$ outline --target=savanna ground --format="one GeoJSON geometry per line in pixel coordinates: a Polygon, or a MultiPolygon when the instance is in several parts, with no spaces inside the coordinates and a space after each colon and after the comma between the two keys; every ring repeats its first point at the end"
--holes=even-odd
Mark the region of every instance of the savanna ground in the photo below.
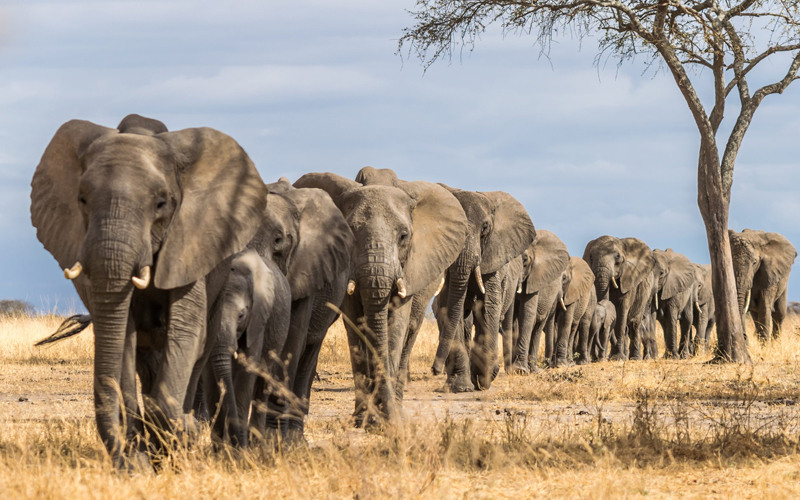
{"type": "Polygon", "coordinates": [[[331,331],[322,350],[307,429],[309,447],[276,452],[257,449],[244,454],[214,451],[206,429],[196,446],[176,452],[161,473],[118,474],[113,471],[96,434],[91,391],[92,336],[90,331],[46,349],[31,344],[55,330],[62,317],[0,317],[0,493],[6,498],[364,498],[800,498],[800,320],[787,321],[782,338],[765,346],[749,341],[754,366],[704,365],[711,356],[704,354],[687,361],[610,362],[544,371],[528,376],[499,376],[489,392],[450,395],[440,391],[444,378],[429,375],[437,338],[435,325],[426,323],[411,361],[412,379],[407,389],[403,423],[380,434],[352,428],[353,392],[345,333],[339,322],[331,331]]]}

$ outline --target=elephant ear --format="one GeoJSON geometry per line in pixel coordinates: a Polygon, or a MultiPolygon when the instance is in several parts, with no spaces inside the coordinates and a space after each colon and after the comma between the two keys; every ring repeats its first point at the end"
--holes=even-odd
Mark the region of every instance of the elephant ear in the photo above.
{"type": "Polygon", "coordinates": [[[412,182],[398,181],[398,187],[410,195],[417,202],[412,214],[412,233],[409,253],[403,271],[408,295],[411,295],[423,289],[436,279],[456,260],[464,245],[467,236],[468,226],[467,218],[459,201],[445,189],[438,185],[424,181],[416,181],[412,182]]]}
{"type": "Polygon", "coordinates": [[[695,281],[695,269],[693,264],[684,254],[674,253],[671,249],[667,249],[665,253],[670,261],[669,271],[664,285],[661,291],[661,299],[666,300],[670,298],[692,286],[695,281]]]}
{"type": "Polygon", "coordinates": [[[250,158],[234,139],[220,132],[209,128],[195,128],[156,135],[172,148],[178,168],[182,197],[179,208],[173,218],[159,253],[154,280],[155,286],[162,289],[171,289],[189,284],[205,276],[221,261],[245,248],[258,229],[266,204],[267,190],[250,158]]]}
{"type": "Polygon", "coordinates": [[[530,273],[526,278],[526,293],[531,294],[537,292],[560,276],[569,264],[570,258],[566,245],[552,232],[544,230],[539,230],[530,248],[533,249],[533,262],[530,268],[530,273]]]}
{"type": "Polygon", "coordinates": [[[495,208],[492,229],[483,246],[480,267],[483,274],[495,272],[514,258],[522,254],[533,241],[536,233],[534,226],[527,212],[522,204],[508,193],[497,191],[481,193],[494,203],[495,208]]]}
{"type": "Polygon", "coordinates": [[[61,126],[47,147],[34,174],[31,186],[31,218],[33,225],[37,230],[37,237],[47,251],[51,253],[62,268],[71,267],[77,260],[86,232],[79,204],[79,182],[84,168],[82,157],[92,143],[102,137],[118,133],[117,130],[97,125],[88,121],[72,120],[61,126]]]}
{"type": "Polygon", "coordinates": [[[797,255],[795,247],[783,236],[777,233],[764,233],[764,239],[765,243],[763,247],[762,268],[766,269],[766,275],[768,282],[768,286],[776,285],[781,279],[789,276],[792,265],[797,255]]]}
{"type": "Polygon", "coordinates": [[[346,216],[344,204],[345,200],[344,194],[353,189],[361,186],[359,183],[330,172],[320,173],[315,172],[306,174],[301,177],[294,184],[294,188],[316,188],[324,190],[330,197],[342,213],[346,216]]]}
{"type": "Polygon", "coordinates": [[[564,298],[565,305],[572,304],[582,297],[593,288],[595,277],[588,264],[583,259],[576,257],[571,257],[569,265],[572,269],[572,278],[564,298]]]}
{"type": "Polygon", "coordinates": [[[622,265],[622,273],[620,279],[620,290],[623,294],[627,293],[634,288],[652,271],[655,264],[655,259],[650,248],[643,242],[636,238],[624,238],[620,240],[622,244],[624,252],[624,261],[622,265]]]}
{"type": "Polygon", "coordinates": [[[355,181],[365,186],[372,185],[384,185],[397,187],[398,183],[398,177],[394,171],[390,169],[378,169],[368,166],[361,169],[356,176],[355,181]]]}
{"type": "Polygon", "coordinates": [[[334,282],[341,273],[349,269],[351,252],[354,244],[354,237],[342,213],[334,203],[328,193],[321,189],[311,188],[299,188],[285,192],[282,196],[295,206],[299,215],[298,241],[289,266],[287,276],[291,287],[292,301],[307,296],[320,289],[327,283],[334,282]]]}

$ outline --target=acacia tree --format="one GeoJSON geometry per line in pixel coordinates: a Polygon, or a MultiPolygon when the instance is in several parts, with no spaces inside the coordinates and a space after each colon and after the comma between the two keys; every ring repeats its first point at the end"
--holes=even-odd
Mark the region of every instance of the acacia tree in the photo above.
{"type": "Polygon", "coordinates": [[[781,93],[796,79],[800,68],[800,0],[539,0],[417,0],[415,9],[410,12],[415,22],[413,27],[404,29],[398,49],[407,48],[421,59],[426,69],[438,59],[451,57],[454,52],[471,47],[490,24],[499,24],[504,34],[515,33],[533,34],[543,50],[547,50],[554,36],[566,31],[579,36],[595,35],[599,38],[597,63],[605,53],[617,57],[620,63],[640,55],[671,73],[690,110],[700,136],[698,164],[698,204],[705,225],[712,265],[712,281],[716,305],[718,344],[714,361],[751,362],[744,336],[742,311],[744,296],[737,294],[728,233],[728,216],[735,159],[755,112],[766,96],[781,93]],[[751,91],[747,79],[754,69],[767,61],[773,65],[782,63],[785,70],[780,79],[751,91]],[[717,137],[728,98],[733,93],[738,96],[740,106],[728,138],[717,137]],[[709,70],[713,76],[713,102],[704,105],[696,85],[708,81],[697,78],[698,70],[709,70]]]}

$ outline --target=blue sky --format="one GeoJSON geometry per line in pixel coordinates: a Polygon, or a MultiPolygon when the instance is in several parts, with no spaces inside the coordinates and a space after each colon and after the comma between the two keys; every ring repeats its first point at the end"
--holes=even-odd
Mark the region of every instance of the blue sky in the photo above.
{"type": "MultiPolygon", "coordinates": [[[[75,117],[114,127],[129,112],[162,119],[171,130],[208,125],[233,136],[245,148],[268,183],[283,175],[293,180],[308,171],[331,171],[352,178],[363,165],[394,169],[403,178],[436,181],[466,189],[508,191],[525,204],[536,226],[554,231],[566,242],[572,254],[581,255],[587,241],[603,234],[640,237],[653,248],[671,247],[701,264],[709,261],[704,229],[696,202],[696,160],[698,137],[689,113],[670,76],[645,70],[644,59],[617,68],[613,60],[599,70],[593,66],[595,42],[561,39],[553,46],[549,59],[540,57],[531,37],[487,33],[472,52],[435,65],[424,75],[418,60],[396,56],[396,40],[412,20],[405,10],[413,7],[413,0],[277,1],[117,1],[49,2],[26,0],[5,2],[0,12],[0,260],[6,264],[0,284],[0,298],[24,298],[39,308],[69,310],[78,300],[55,262],[36,239],[29,217],[29,180],[48,141],[62,123],[75,117]]],[[[781,96],[769,98],[758,112],[737,160],[730,220],[732,229],[757,228],[780,232],[800,247],[800,83],[781,96]]],[[[777,63],[756,76],[751,86],[775,77],[782,68],[777,63]]],[[[791,280],[789,300],[800,300],[800,277],[791,280]]],[[[707,74],[695,77],[707,85],[707,74]]]]}

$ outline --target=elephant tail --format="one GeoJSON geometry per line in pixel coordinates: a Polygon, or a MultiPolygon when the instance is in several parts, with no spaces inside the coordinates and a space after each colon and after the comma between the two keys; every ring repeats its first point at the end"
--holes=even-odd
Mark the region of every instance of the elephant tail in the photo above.
{"type": "Polygon", "coordinates": [[[81,333],[84,330],[92,323],[92,317],[88,314],[83,315],[74,315],[64,320],[58,328],[56,332],[34,344],[36,346],[41,346],[57,342],[81,333]]]}

